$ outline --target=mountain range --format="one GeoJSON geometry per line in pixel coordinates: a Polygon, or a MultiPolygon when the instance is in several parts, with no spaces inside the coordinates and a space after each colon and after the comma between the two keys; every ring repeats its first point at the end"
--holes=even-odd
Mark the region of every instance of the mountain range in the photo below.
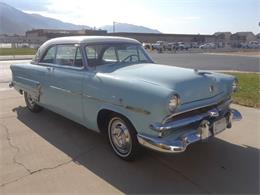
{"type": "MultiPolygon", "coordinates": [[[[131,24],[123,23],[115,23],[115,31],[118,32],[128,32],[145,33],[161,33],[160,31],[153,29],[148,28],[143,26],[139,26],[131,24]]],[[[113,25],[104,25],[106,26],[102,26],[99,28],[106,30],[108,31],[106,32],[113,32],[113,25]]]]}
{"type": "MultiPolygon", "coordinates": [[[[65,22],[52,18],[47,17],[37,14],[29,14],[15,8],[5,3],[0,2],[0,34],[24,34],[26,31],[34,29],[56,29],[71,30],[90,29],[90,27],[86,25],[77,25],[70,23],[65,22]]],[[[157,33],[161,33],[157,30],[151,29],[143,26],[139,26],[131,24],[121,23],[116,23],[115,27],[117,32],[122,32],[157,33]]],[[[106,25],[99,28],[109,31],[107,32],[112,32],[113,26],[111,25],[106,25]]]]}

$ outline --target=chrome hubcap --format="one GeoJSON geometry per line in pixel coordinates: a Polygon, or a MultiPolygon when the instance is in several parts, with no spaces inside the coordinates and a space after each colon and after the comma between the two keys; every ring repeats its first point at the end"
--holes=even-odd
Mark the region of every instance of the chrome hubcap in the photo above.
{"type": "Polygon", "coordinates": [[[115,118],[113,119],[112,119],[109,125],[109,134],[111,143],[116,152],[119,152],[119,155],[128,155],[131,150],[132,146],[132,142],[130,134],[128,129],[124,122],[120,119],[119,118],[115,118]]]}

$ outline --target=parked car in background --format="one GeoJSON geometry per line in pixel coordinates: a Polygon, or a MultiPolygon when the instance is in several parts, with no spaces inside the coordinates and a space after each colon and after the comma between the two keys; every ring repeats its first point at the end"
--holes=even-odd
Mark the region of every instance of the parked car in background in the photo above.
{"type": "Polygon", "coordinates": [[[178,44],[175,42],[169,42],[167,45],[167,50],[170,51],[175,50],[178,44]]]}
{"type": "Polygon", "coordinates": [[[202,45],[198,48],[205,49],[215,49],[216,48],[216,44],[214,43],[207,43],[202,45]]]}
{"type": "Polygon", "coordinates": [[[178,42],[176,48],[178,50],[188,50],[190,47],[191,46],[186,43],[182,42],[178,42]]]}
{"type": "Polygon", "coordinates": [[[259,49],[260,47],[260,43],[257,41],[251,41],[247,44],[247,48],[252,49],[259,49]]]}
{"type": "Polygon", "coordinates": [[[144,43],[146,42],[142,43],[142,46],[146,49],[151,50],[152,48],[152,44],[150,43],[144,43]]]}
{"type": "Polygon", "coordinates": [[[156,43],[152,44],[152,48],[158,51],[165,51],[167,49],[168,43],[164,41],[157,41],[156,43]]]}
{"type": "Polygon", "coordinates": [[[199,48],[199,46],[198,42],[191,42],[191,48],[199,48]]]}
{"type": "Polygon", "coordinates": [[[240,43],[239,46],[241,48],[248,48],[248,44],[246,43],[240,43]]]}
{"type": "Polygon", "coordinates": [[[188,145],[215,136],[227,128],[231,128],[233,121],[241,119],[241,114],[230,106],[232,101],[231,96],[238,88],[237,80],[232,76],[212,72],[181,68],[171,66],[155,64],[138,41],[129,38],[101,36],[73,36],[52,39],[46,42],[40,47],[33,61],[27,64],[11,64],[12,80],[9,86],[15,88],[20,94],[24,94],[25,101],[29,110],[36,113],[45,108],[62,115],[95,131],[103,133],[107,138],[115,154],[125,160],[133,160],[142,146],[161,152],[170,153],[184,152],[188,145]]]}

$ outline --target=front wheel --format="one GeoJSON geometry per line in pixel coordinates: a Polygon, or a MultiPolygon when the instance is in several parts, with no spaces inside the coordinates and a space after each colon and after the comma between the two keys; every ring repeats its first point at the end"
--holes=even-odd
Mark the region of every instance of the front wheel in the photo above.
{"type": "Polygon", "coordinates": [[[24,97],[26,104],[28,108],[31,112],[37,113],[41,111],[42,111],[43,108],[41,106],[37,105],[37,103],[32,99],[31,95],[26,92],[24,92],[24,97]]]}
{"type": "Polygon", "coordinates": [[[108,136],[110,144],[113,150],[118,156],[124,160],[129,160],[127,161],[134,160],[137,156],[138,154],[140,149],[138,148],[140,147],[136,136],[136,132],[134,128],[130,122],[124,117],[118,115],[111,117],[111,118],[108,125],[108,136]]]}

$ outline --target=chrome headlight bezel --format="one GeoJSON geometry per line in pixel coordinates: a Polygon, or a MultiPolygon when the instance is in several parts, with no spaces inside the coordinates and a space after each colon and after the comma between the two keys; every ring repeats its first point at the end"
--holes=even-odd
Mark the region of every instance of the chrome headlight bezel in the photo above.
{"type": "Polygon", "coordinates": [[[175,111],[178,106],[179,106],[181,102],[180,97],[178,94],[175,93],[171,95],[168,100],[168,108],[171,113],[175,111]]]}
{"type": "Polygon", "coordinates": [[[236,77],[232,83],[232,92],[234,93],[238,91],[239,87],[239,83],[237,78],[236,77]]]}

